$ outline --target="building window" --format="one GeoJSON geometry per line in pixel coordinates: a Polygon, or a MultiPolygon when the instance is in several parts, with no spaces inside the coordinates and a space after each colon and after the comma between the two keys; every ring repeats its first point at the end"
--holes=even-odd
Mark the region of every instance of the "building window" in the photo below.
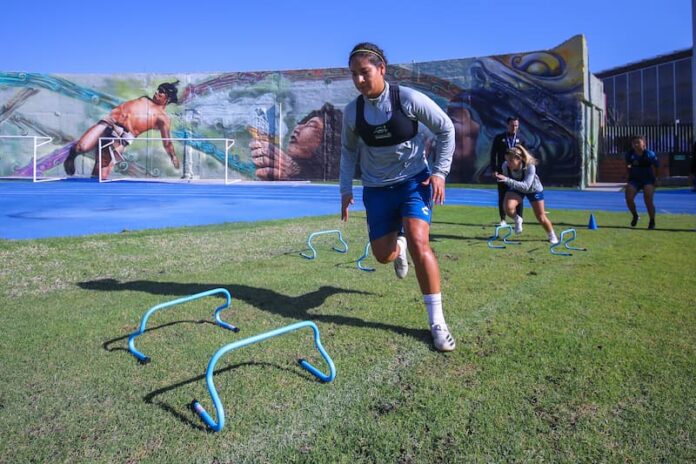
{"type": "Polygon", "coordinates": [[[657,91],[657,69],[654,65],[643,70],[642,80],[643,88],[643,109],[642,118],[644,124],[657,124],[659,115],[657,91]]]}
{"type": "Polygon", "coordinates": [[[604,80],[603,82],[606,101],[607,115],[609,123],[612,124],[614,123],[614,109],[615,105],[614,98],[615,94],[614,89],[614,79],[615,78],[611,77],[604,80]]]}
{"type": "Polygon", "coordinates": [[[659,86],[659,106],[660,124],[673,124],[675,119],[674,90],[674,68],[673,63],[667,63],[659,66],[658,70],[659,86]]]}
{"type": "Polygon", "coordinates": [[[685,59],[675,62],[675,80],[676,100],[675,104],[676,108],[676,119],[679,119],[681,123],[690,123],[693,121],[692,108],[692,72],[690,59],[685,59]]]}
{"type": "Polygon", "coordinates": [[[628,124],[643,124],[642,115],[643,111],[642,104],[642,92],[641,71],[639,70],[628,73],[628,124]]]}
{"type": "Polygon", "coordinates": [[[628,107],[627,82],[626,74],[623,74],[615,76],[615,105],[614,109],[615,119],[615,123],[621,125],[625,125],[629,122],[627,121],[628,107]]]}

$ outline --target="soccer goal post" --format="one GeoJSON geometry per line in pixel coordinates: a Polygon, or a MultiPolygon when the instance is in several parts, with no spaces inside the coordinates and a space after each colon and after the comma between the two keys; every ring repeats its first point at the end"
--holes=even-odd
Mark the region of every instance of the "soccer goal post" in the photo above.
{"type": "Polygon", "coordinates": [[[30,179],[34,182],[38,182],[59,180],[65,177],[48,176],[44,174],[49,170],[55,167],[56,164],[51,156],[40,158],[42,152],[38,149],[52,142],[53,138],[48,136],[26,135],[0,135],[0,159],[3,165],[0,169],[0,176],[5,178],[20,179],[30,179]]]}
{"type": "Polygon", "coordinates": [[[125,180],[163,181],[223,183],[227,184],[242,181],[248,174],[238,166],[246,167],[248,163],[240,163],[238,157],[231,152],[235,139],[223,138],[183,137],[140,137],[130,140],[114,137],[101,137],[98,144],[97,161],[99,182],[109,182],[125,180]],[[169,154],[172,147],[175,154],[178,167],[169,154]]]}

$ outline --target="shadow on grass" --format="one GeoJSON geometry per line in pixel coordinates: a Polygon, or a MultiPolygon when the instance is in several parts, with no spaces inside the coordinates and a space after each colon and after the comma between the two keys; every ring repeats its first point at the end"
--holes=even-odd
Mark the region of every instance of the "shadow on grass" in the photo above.
{"type": "MultiPolygon", "coordinates": [[[[496,224],[479,224],[460,222],[433,221],[433,224],[437,224],[461,226],[481,227],[488,230],[495,231],[496,224]]],[[[597,229],[615,229],[638,230],[647,230],[647,219],[642,226],[632,227],[629,225],[606,225],[600,224],[597,229]]],[[[558,222],[552,221],[556,229],[567,228],[574,228],[578,230],[585,229],[589,231],[587,221],[580,224],[564,222],[558,222]]],[[[671,228],[663,228],[659,226],[660,215],[656,215],[656,220],[657,226],[656,231],[669,232],[689,232],[693,233],[696,229],[692,228],[679,229],[671,228]]],[[[433,237],[454,238],[458,238],[463,240],[467,240],[481,239],[472,237],[440,235],[431,234],[431,240],[433,237]]],[[[535,225],[532,221],[531,223],[525,223],[525,226],[535,225]]]]}
{"type": "MultiPolygon", "coordinates": [[[[175,321],[148,328],[142,333],[144,333],[175,325],[184,323],[193,324],[209,324],[214,326],[219,327],[215,322],[207,320],[181,320],[179,321],[175,321]]],[[[107,341],[102,344],[103,349],[110,352],[117,351],[129,351],[127,347],[123,347],[119,346],[115,347],[110,346],[115,343],[123,340],[127,340],[130,335],[130,332],[129,334],[112,339],[107,341]]]]}
{"type": "Polygon", "coordinates": [[[308,248],[304,248],[302,249],[296,249],[284,252],[280,255],[285,256],[298,256],[303,252],[307,253],[312,251],[308,248]]]}
{"type": "Polygon", "coordinates": [[[439,234],[430,234],[430,242],[437,242],[443,240],[452,239],[456,240],[469,241],[485,242],[489,240],[490,236],[469,236],[461,235],[439,234]]]}
{"type": "MultiPolygon", "coordinates": [[[[194,429],[212,433],[210,429],[202,423],[191,407],[192,402],[187,405],[190,412],[199,420],[193,421],[179,410],[165,401],[158,400],[157,397],[171,391],[192,383],[203,381],[207,378],[205,373],[153,391],[143,397],[143,401],[148,404],[152,404],[158,407],[164,411],[171,414],[178,420],[194,429]]],[[[304,375],[304,371],[295,370],[274,364],[265,362],[258,362],[252,361],[227,366],[214,371],[214,376],[241,368],[246,367],[271,367],[275,369],[282,370],[309,380],[316,380],[308,375],[304,375]]],[[[215,407],[209,407],[208,410],[211,415],[218,420],[215,416],[215,407]]],[[[226,419],[230,421],[230,416],[226,415],[226,419]]],[[[211,401],[204,401],[205,405],[211,401]]],[[[221,397],[220,400],[225,404],[221,397]]]]}
{"type": "MultiPolygon", "coordinates": [[[[379,322],[369,321],[354,317],[337,315],[310,314],[310,310],[320,306],[332,295],[344,293],[362,295],[373,295],[373,293],[330,286],[323,286],[312,292],[297,296],[288,296],[268,289],[243,285],[214,283],[208,284],[161,282],[142,280],[123,282],[113,279],[100,279],[77,284],[83,289],[108,292],[127,291],[137,291],[177,298],[202,292],[215,288],[226,288],[231,294],[232,298],[241,300],[263,311],[300,321],[309,320],[359,328],[367,328],[391,331],[398,334],[412,337],[427,344],[430,344],[430,332],[425,329],[416,329],[379,322]]],[[[109,345],[116,341],[126,339],[128,335],[107,341],[102,345],[110,352],[109,345]]],[[[234,324],[234,320],[230,318],[229,323],[234,324]]]]}
{"type": "Polygon", "coordinates": [[[440,221],[432,220],[432,224],[454,225],[456,226],[479,227],[484,229],[488,229],[490,228],[495,229],[496,223],[476,223],[458,222],[440,221]]]}
{"type": "MultiPolygon", "coordinates": [[[[401,335],[406,335],[429,345],[431,340],[429,330],[407,328],[400,326],[378,322],[366,321],[359,318],[337,315],[326,315],[308,314],[311,309],[321,306],[327,298],[335,294],[346,293],[362,295],[372,295],[372,293],[345,289],[333,286],[323,286],[312,292],[295,297],[284,295],[268,289],[241,285],[172,283],[141,280],[128,282],[120,282],[114,279],[102,279],[92,281],[82,282],[78,284],[83,289],[108,292],[127,291],[139,291],[164,296],[179,297],[198,293],[215,288],[225,288],[229,290],[233,299],[239,299],[263,311],[299,320],[310,320],[360,328],[369,328],[391,331],[401,335]]],[[[153,404],[172,415],[185,424],[202,431],[208,431],[208,428],[194,422],[179,409],[163,401],[155,400],[158,396],[187,384],[205,379],[205,374],[153,391],[142,398],[147,404],[153,404]]],[[[219,373],[245,366],[253,366],[266,365],[291,372],[302,377],[303,373],[272,364],[248,362],[226,367],[215,371],[215,376],[219,373]]],[[[113,343],[127,340],[129,334],[103,342],[102,347],[108,351],[129,351],[124,347],[111,347],[113,343]]],[[[181,320],[168,323],[146,329],[147,332],[182,323],[196,324],[205,323],[216,325],[210,321],[181,320]]]]}
{"type": "MultiPolygon", "coordinates": [[[[695,229],[687,229],[661,228],[659,225],[659,214],[656,218],[657,227],[653,230],[647,230],[647,219],[644,223],[642,227],[639,225],[635,227],[630,227],[630,225],[620,226],[622,225],[599,225],[597,229],[621,229],[652,232],[689,232],[693,233],[695,229]]],[[[558,229],[563,230],[560,226],[563,226],[564,228],[587,229],[587,223],[577,224],[562,222],[554,222],[554,226],[558,227],[558,229]]]]}

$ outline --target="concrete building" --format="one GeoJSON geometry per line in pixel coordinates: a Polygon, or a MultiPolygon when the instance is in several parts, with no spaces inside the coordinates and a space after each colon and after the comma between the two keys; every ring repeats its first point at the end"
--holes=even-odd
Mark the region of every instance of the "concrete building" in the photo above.
{"type": "Polygon", "coordinates": [[[692,66],[692,49],[689,48],[609,69],[595,74],[603,82],[607,105],[607,123],[611,125],[656,125],[689,124],[693,123],[692,89],[693,85],[692,66]]]}
{"type": "Polygon", "coordinates": [[[695,110],[693,48],[688,48],[609,69],[595,74],[603,83],[606,102],[606,119],[599,156],[598,182],[622,182],[625,178],[625,168],[622,155],[629,149],[629,139],[632,134],[646,135],[648,146],[658,154],[661,166],[658,173],[664,182],[684,183],[689,172],[694,139],[694,116],[695,110]]]}

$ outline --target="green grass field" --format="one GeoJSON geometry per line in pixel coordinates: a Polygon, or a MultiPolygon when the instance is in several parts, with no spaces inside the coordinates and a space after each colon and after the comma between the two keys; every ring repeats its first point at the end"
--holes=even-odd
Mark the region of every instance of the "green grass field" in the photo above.
{"type": "Polygon", "coordinates": [[[577,245],[589,248],[570,257],[551,256],[541,227],[529,219],[520,245],[492,251],[485,244],[493,229],[494,209],[451,206],[436,209],[432,241],[442,269],[445,313],[458,345],[456,352],[443,355],[432,350],[425,312],[413,271],[401,282],[391,268],[367,259],[377,272],[362,272],[354,266],[366,242],[365,218],[358,212],[343,226],[334,216],[250,224],[238,224],[32,241],[0,241],[0,462],[219,462],[414,463],[505,462],[695,462],[696,453],[696,216],[658,216],[658,230],[630,229],[628,213],[596,213],[599,230],[587,230],[589,212],[550,210],[557,231],[577,227],[577,245]],[[307,329],[237,350],[220,360],[214,380],[227,417],[222,433],[209,433],[188,405],[195,397],[214,415],[204,376],[210,357],[220,346],[302,320],[314,320],[338,371],[335,381],[324,385],[298,366],[296,360],[303,357],[325,370],[307,329]],[[152,357],[152,363],[140,366],[128,352],[126,336],[136,329],[145,311],[156,304],[218,287],[229,289],[234,301],[223,317],[243,330],[236,334],[208,323],[221,300],[215,296],[156,312],[137,344],[139,350],[152,357]],[[317,260],[301,259],[308,233],[341,227],[351,248],[346,255],[330,251],[332,237],[316,238],[317,260]]]}

